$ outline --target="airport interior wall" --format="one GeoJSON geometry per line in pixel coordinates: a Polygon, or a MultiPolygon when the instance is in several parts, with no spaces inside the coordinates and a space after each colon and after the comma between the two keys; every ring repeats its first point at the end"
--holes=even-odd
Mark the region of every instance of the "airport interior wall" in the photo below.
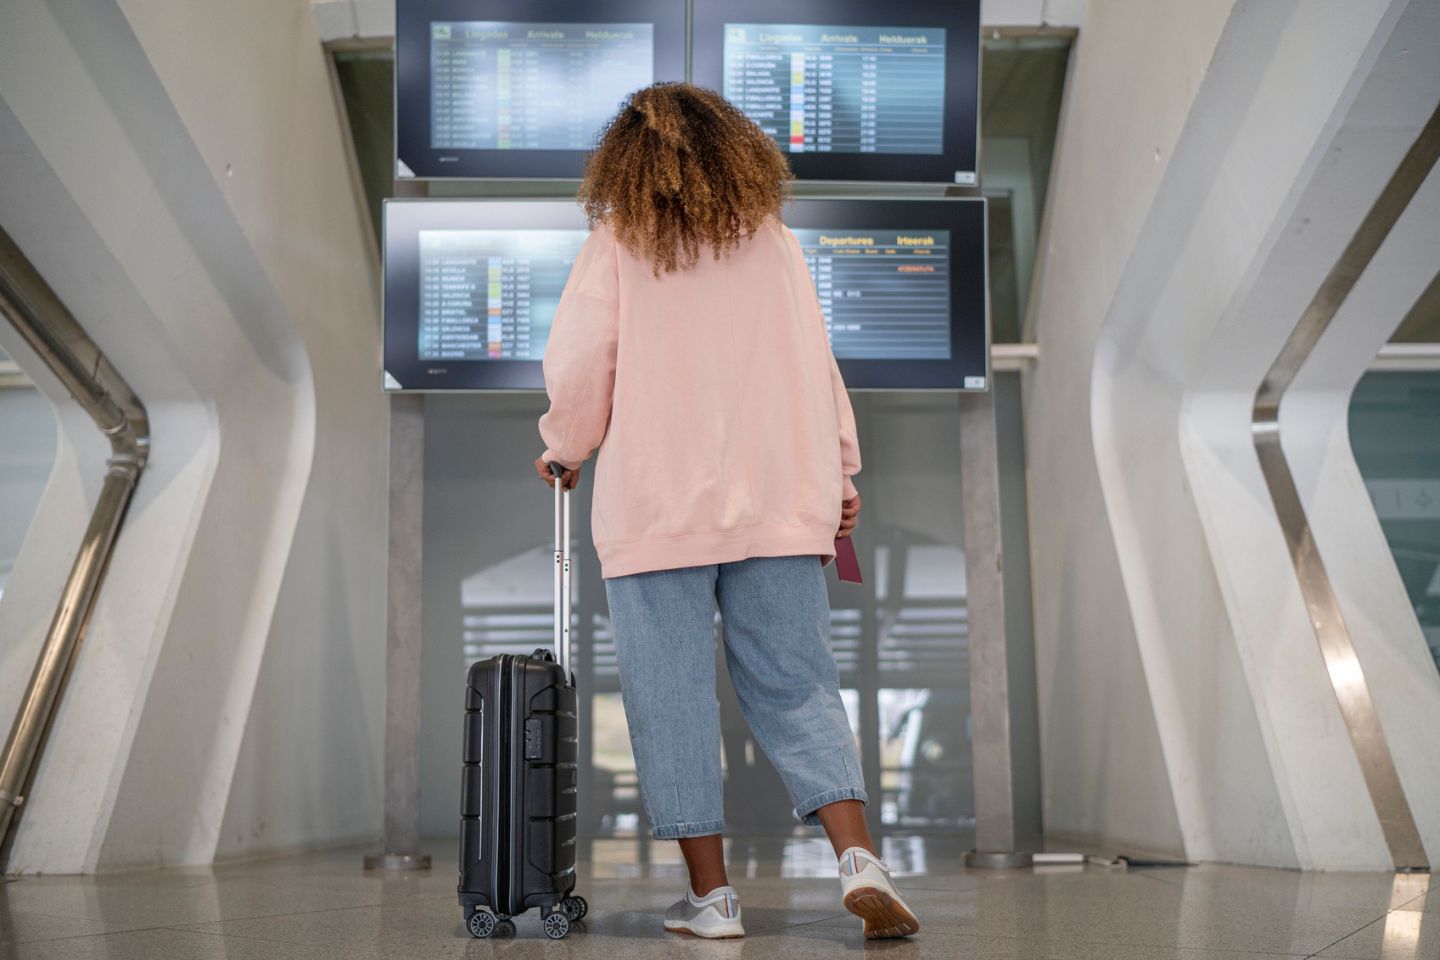
{"type": "MultiPolygon", "coordinates": [[[[72,872],[183,863],[375,836],[379,825],[387,404],[379,389],[376,279],[350,178],[323,50],[307,5],[290,0],[174,4],[112,0],[81,4],[21,0],[6,7],[0,43],[0,221],[146,403],[153,429],[153,449],[15,837],[10,870],[72,872]]],[[[0,715],[12,717],[102,477],[106,447],[97,431],[6,326],[0,342],[58,408],[58,456],[0,606],[0,715]]]]}
{"type": "MultiPolygon", "coordinates": [[[[373,0],[12,1],[0,43],[0,221],[149,407],[155,446],[13,844],[13,871],[79,872],[215,860],[378,835],[383,702],[387,400],[379,389],[377,277],[320,41],[393,31],[390,4],[373,0]]],[[[1026,322],[1041,350],[1024,388],[1039,729],[1043,826],[1051,836],[1202,859],[1321,869],[1383,869],[1392,866],[1255,459],[1249,409],[1261,377],[1437,99],[1440,21],[1426,0],[1284,0],[1164,5],[1142,0],[998,0],[983,7],[986,25],[1079,25],[1026,322]]],[[[1440,854],[1440,763],[1429,734],[1440,726],[1440,686],[1349,450],[1344,408],[1356,378],[1437,268],[1440,181],[1433,173],[1306,365],[1281,414],[1285,445],[1429,857],[1440,854]]],[[[97,492],[107,450],[90,422],[6,326],[0,341],[56,408],[55,459],[0,604],[0,717],[12,716],[97,492]]],[[[501,530],[523,553],[546,502],[501,530]]],[[[933,475],[892,491],[898,501],[939,497],[933,475]]],[[[864,482],[905,472],[898,459],[872,464],[864,482]]],[[[478,453],[452,450],[436,463],[454,471],[478,453]]],[[[450,748],[442,738],[421,760],[438,769],[450,748]]],[[[445,823],[443,794],[425,810],[432,829],[445,823]]],[[[442,413],[464,417],[467,402],[449,397],[442,413]]]]}

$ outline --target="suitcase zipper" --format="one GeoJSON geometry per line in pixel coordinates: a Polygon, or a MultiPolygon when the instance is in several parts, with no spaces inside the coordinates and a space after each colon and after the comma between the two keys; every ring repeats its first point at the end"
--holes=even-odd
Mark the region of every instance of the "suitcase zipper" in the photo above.
{"type": "Polygon", "coordinates": [[[495,805],[496,855],[492,866],[496,896],[495,912],[512,913],[510,886],[511,872],[507,864],[511,862],[510,797],[510,765],[504,749],[511,723],[511,676],[513,668],[513,656],[500,655],[499,719],[496,728],[496,748],[493,755],[498,765],[496,781],[498,794],[495,805]],[[502,869],[504,873],[504,883],[502,887],[502,869]]]}

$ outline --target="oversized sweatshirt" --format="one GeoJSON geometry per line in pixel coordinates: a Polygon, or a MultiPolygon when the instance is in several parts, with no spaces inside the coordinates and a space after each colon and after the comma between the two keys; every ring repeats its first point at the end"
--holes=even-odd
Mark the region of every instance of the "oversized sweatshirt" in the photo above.
{"type": "Polygon", "coordinates": [[[576,468],[598,448],[590,526],[605,578],[764,556],[811,555],[831,558],[843,501],[856,495],[851,477],[861,469],[853,411],[827,337],[819,302],[799,244],[788,228],[773,218],[718,261],[707,249],[693,268],[655,276],[651,264],[633,256],[604,224],[597,225],[578,254],[554,318],[542,364],[550,407],[539,423],[545,460],[576,468]]]}

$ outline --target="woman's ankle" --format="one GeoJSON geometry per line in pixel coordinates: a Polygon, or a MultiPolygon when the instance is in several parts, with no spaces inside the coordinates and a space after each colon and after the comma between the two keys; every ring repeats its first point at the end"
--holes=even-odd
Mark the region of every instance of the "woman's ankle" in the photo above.
{"type": "Polygon", "coordinates": [[[878,857],[879,853],[875,846],[865,819],[865,805],[857,800],[842,800],[820,807],[816,812],[837,857],[852,847],[859,847],[878,857]]]}
{"type": "Polygon", "coordinates": [[[680,839],[680,846],[690,879],[691,892],[697,897],[703,897],[718,888],[729,885],[724,857],[723,838],[718,834],[697,837],[680,839]]]}

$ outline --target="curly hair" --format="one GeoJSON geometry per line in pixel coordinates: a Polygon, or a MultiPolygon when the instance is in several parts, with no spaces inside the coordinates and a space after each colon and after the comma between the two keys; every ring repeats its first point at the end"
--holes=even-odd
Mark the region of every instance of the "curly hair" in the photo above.
{"type": "Polygon", "coordinates": [[[613,229],[618,240],[638,258],[651,260],[655,274],[687,269],[698,262],[702,247],[709,247],[717,259],[755,231],[769,215],[778,215],[792,176],[785,158],[773,140],[717,92],[685,83],[657,83],[633,93],[599,135],[597,147],[589,157],[579,195],[590,223],[605,222],[613,229]]]}

